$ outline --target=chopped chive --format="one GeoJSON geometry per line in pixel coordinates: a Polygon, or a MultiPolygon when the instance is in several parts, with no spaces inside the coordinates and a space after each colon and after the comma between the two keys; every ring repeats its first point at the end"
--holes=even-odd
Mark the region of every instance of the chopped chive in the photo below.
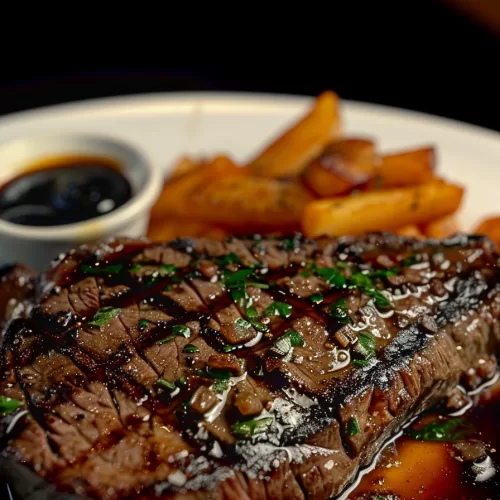
{"type": "Polygon", "coordinates": [[[259,316],[255,308],[253,307],[249,307],[245,309],[245,314],[248,319],[257,319],[259,316]]]}
{"type": "Polygon", "coordinates": [[[354,323],[351,317],[348,313],[348,307],[345,298],[341,298],[336,301],[330,305],[329,311],[330,315],[336,318],[339,323],[345,325],[354,323]]]}
{"type": "Polygon", "coordinates": [[[348,436],[352,436],[351,437],[356,435],[360,432],[360,428],[357,420],[356,417],[351,417],[348,422],[347,427],[347,432],[348,436]]]}
{"type": "Polygon", "coordinates": [[[190,338],[191,334],[191,332],[190,328],[184,325],[174,325],[172,328],[172,334],[165,338],[157,342],[157,344],[161,345],[167,343],[172,342],[176,337],[181,336],[185,338],[190,338]]]}
{"type": "Polygon", "coordinates": [[[226,345],[222,348],[223,352],[230,352],[236,348],[230,345],[226,345]]]}
{"type": "Polygon", "coordinates": [[[233,434],[243,437],[248,438],[266,431],[273,421],[273,417],[267,417],[262,419],[237,422],[231,426],[233,434]]]}
{"type": "Polygon", "coordinates": [[[140,321],[139,319],[138,326],[141,330],[142,329],[146,328],[151,322],[145,319],[141,319],[140,321]]]}
{"type": "Polygon", "coordinates": [[[345,269],[347,265],[346,264],[346,263],[342,261],[339,261],[335,263],[335,266],[339,269],[345,269]]]}
{"type": "Polygon", "coordinates": [[[214,392],[218,394],[220,394],[227,390],[229,386],[229,379],[217,379],[213,384],[211,387],[214,392]]]}
{"type": "Polygon", "coordinates": [[[368,332],[363,331],[358,333],[358,341],[366,351],[371,351],[375,354],[376,342],[375,337],[371,334],[368,332]]]}
{"type": "Polygon", "coordinates": [[[370,364],[369,361],[365,360],[358,359],[354,359],[353,362],[354,365],[360,367],[365,367],[369,365],[370,364]]]}
{"type": "Polygon", "coordinates": [[[123,269],[123,264],[115,263],[117,264],[110,264],[106,266],[82,264],[79,269],[85,274],[90,275],[113,275],[118,273],[123,269]]]}
{"type": "Polygon", "coordinates": [[[252,324],[248,321],[241,317],[238,318],[234,320],[234,324],[237,330],[247,330],[251,328],[252,324]]]}
{"type": "Polygon", "coordinates": [[[282,245],[283,249],[288,250],[294,250],[298,248],[300,244],[300,242],[295,238],[286,238],[282,241],[282,245]]]}
{"type": "Polygon", "coordinates": [[[143,266],[140,264],[135,264],[129,268],[128,271],[131,273],[139,271],[143,266]]]}
{"type": "Polygon", "coordinates": [[[324,299],[322,294],[318,293],[314,293],[316,294],[312,294],[309,298],[309,301],[314,304],[318,304],[322,303],[324,299]]]}
{"type": "Polygon", "coordinates": [[[183,351],[185,353],[196,353],[200,352],[199,348],[192,344],[188,344],[184,346],[183,351]]]}
{"type": "Polygon", "coordinates": [[[165,286],[163,290],[166,291],[171,291],[173,288],[171,284],[169,284],[165,286]]]}
{"type": "Polygon", "coordinates": [[[345,277],[336,270],[332,268],[324,267],[316,267],[316,274],[328,283],[330,287],[345,288],[347,281],[345,277]]]}
{"type": "Polygon", "coordinates": [[[220,267],[225,267],[230,264],[240,264],[240,259],[237,255],[233,253],[229,253],[229,254],[219,257],[218,256],[215,260],[216,264],[220,267]]]}
{"type": "Polygon", "coordinates": [[[175,325],[172,327],[172,331],[173,335],[178,336],[182,336],[186,338],[190,338],[191,334],[191,329],[188,327],[184,325],[175,325]]]}
{"type": "Polygon", "coordinates": [[[163,276],[170,276],[174,275],[177,271],[177,267],[171,264],[161,264],[160,267],[160,274],[163,276]]]}
{"type": "Polygon", "coordinates": [[[0,396],[0,414],[3,415],[7,415],[14,412],[15,410],[21,406],[22,406],[22,403],[16,399],[1,395],[0,396]]]}
{"type": "Polygon", "coordinates": [[[187,380],[185,376],[181,376],[176,382],[176,385],[180,387],[186,387],[187,385],[187,380]]]}
{"type": "Polygon", "coordinates": [[[290,317],[292,313],[292,306],[289,304],[277,301],[272,302],[266,309],[265,314],[267,316],[280,316],[286,319],[290,317]]]}
{"type": "Polygon", "coordinates": [[[161,387],[165,389],[173,390],[177,387],[176,386],[174,382],[171,382],[161,378],[162,379],[158,379],[156,383],[161,387]]]}
{"type": "Polygon", "coordinates": [[[112,320],[118,317],[121,311],[121,308],[114,308],[110,306],[99,309],[97,312],[96,312],[92,320],[88,324],[92,326],[102,327],[109,323],[112,320]]]}
{"type": "Polygon", "coordinates": [[[462,418],[452,418],[445,420],[438,420],[430,423],[418,429],[411,429],[407,434],[413,439],[427,441],[448,441],[448,442],[465,440],[472,435],[475,431],[474,427],[462,418]]]}
{"type": "Polygon", "coordinates": [[[371,279],[382,278],[386,278],[391,276],[395,276],[399,274],[400,270],[396,268],[391,268],[393,269],[380,270],[376,270],[370,271],[369,275],[371,279]]]}
{"type": "Polygon", "coordinates": [[[413,265],[419,262],[420,258],[420,256],[416,255],[411,255],[409,256],[403,260],[402,265],[406,267],[412,266],[413,265]]]}

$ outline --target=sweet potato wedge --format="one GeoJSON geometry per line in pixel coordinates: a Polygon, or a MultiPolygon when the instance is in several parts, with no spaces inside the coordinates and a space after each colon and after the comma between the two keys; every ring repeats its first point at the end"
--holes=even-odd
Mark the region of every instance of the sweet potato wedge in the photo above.
{"type": "Polygon", "coordinates": [[[338,96],[330,90],[318,96],[312,109],[289,129],[278,137],[253,159],[249,162],[248,167],[252,175],[267,177],[289,177],[298,175],[309,160],[320,152],[323,146],[331,139],[339,136],[341,128],[338,96]]]}
{"type": "Polygon", "coordinates": [[[306,207],[302,222],[303,230],[307,236],[312,237],[324,235],[330,235],[359,234],[367,231],[392,230],[411,224],[422,224],[455,212],[459,208],[463,194],[463,188],[453,184],[449,184],[441,180],[437,180],[419,186],[361,193],[353,196],[315,200],[306,207]]]}
{"type": "Polygon", "coordinates": [[[321,197],[331,197],[346,194],[354,189],[359,188],[376,178],[378,170],[377,165],[377,159],[374,142],[370,140],[357,138],[347,138],[334,141],[326,145],[321,154],[312,160],[304,169],[302,178],[308,187],[321,197]]]}
{"type": "Polygon", "coordinates": [[[435,238],[440,239],[447,237],[459,231],[459,225],[455,216],[453,214],[432,221],[422,227],[423,233],[427,236],[431,238],[435,238]]]}
{"type": "Polygon", "coordinates": [[[430,147],[426,147],[382,156],[380,168],[380,174],[377,180],[372,183],[372,187],[376,187],[384,189],[391,188],[423,184],[431,181],[435,177],[436,156],[434,148],[430,147]]]}
{"type": "Polygon", "coordinates": [[[488,236],[491,240],[495,242],[500,249],[500,217],[492,217],[484,220],[478,225],[474,231],[474,233],[488,236]]]}

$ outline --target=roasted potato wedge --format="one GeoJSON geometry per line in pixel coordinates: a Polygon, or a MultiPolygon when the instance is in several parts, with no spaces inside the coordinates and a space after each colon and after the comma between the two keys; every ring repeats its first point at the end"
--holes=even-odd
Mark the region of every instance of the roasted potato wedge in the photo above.
{"type": "Polygon", "coordinates": [[[384,189],[391,188],[424,184],[431,181],[435,176],[436,155],[433,147],[426,147],[382,156],[379,177],[371,183],[371,188],[380,188],[384,189]]]}
{"type": "Polygon", "coordinates": [[[316,200],[306,207],[302,223],[305,234],[309,237],[328,235],[358,234],[369,231],[392,230],[411,224],[422,224],[455,212],[460,205],[463,194],[463,187],[437,180],[420,186],[360,193],[353,196],[316,200]]]}
{"type": "Polygon", "coordinates": [[[325,144],[333,138],[339,136],[341,128],[338,95],[329,91],[321,94],[316,100],[310,112],[272,142],[247,165],[251,175],[275,178],[280,177],[290,177],[298,175],[309,160],[319,153],[325,144]]]}
{"type": "Polygon", "coordinates": [[[194,168],[167,181],[159,197],[151,211],[150,217],[153,221],[158,220],[163,220],[173,215],[183,217],[187,214],[177,211],[169,212],[171,206],[181,204],[196,191],[207,185],[215,182],[219,179],[225,179],[243,176],[247,173],[228,157],[224,155],[219,155],[198,167],[194,168]]]}
{"type": "Polygon", "coordinates": [[[197,161],[190,157],[184,156],[177,160],[168,176],[169,180],[188,174],[203,166],[205,162],[201,161],[197,161]]]}
{"type": "Polygon", "coordinates": [[[291,180],[269,179],[256,177],[230,176],[221,177],[211,182],[205,177],[201,175],[194,178],[180,178],[167,185],[155,207],[153,220],[159,219],[161,214],[168,214],[169,216],[193,219],[206,223],[221,225],[240,231],[249,230],[263,230],[298,229],[305,206],[314,198],[301,183],[291,180]]]}
{"type": "Polygon", "coordinates": [[[450,215],[445,217],[436,219],[423,226],[422,229],[424,234],[429,237],[439,239],[445,238],[459,231],[459,225],[455,216],[456,215],[450,215]]]}
{"type": "Polygon", "coordinates": [[[331,197],[346,194],[354,189],[359,188],[376,178],[378,170],[377,165],[377,158],[374,141],[356,138],[348,138],[334,141],[326,145],[321,154],[310,162],[305,168],[303,174],[303,179],[307,186],[315,192],[319,197],[331,197]]]}
{"type": "Polygon", "coordinates": [[[497,244],[500,249],[500,217],[492,217],[484,220],[480,223],[474,231],[475,234],[479,234],[484,235],[488,237],[497,244]]]}

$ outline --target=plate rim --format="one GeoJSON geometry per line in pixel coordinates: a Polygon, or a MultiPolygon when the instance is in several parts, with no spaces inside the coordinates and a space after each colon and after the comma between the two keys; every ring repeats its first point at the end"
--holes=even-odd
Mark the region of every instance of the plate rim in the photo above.
{"type": "MultiPolygon", "coordinates": [[[[86,99],[14,112],[0,117],[0,130],[23,120],[35,121],[56,118],[60,119],[72,115],[107,115],[120,112],[125,114],[144,113],[147,109],[156,114],[171,113],[175,111],[213,113],[213,107],[242,113],[243,109],[254,112],[279,112],[286,108],[293,111],[314,101],[314,96],[310,96],[280,93],[254,92],[181,91],[175,92],[141,93],[86,99]],[[199,109],[206,105],[209,109],[199,109]]],[[[437,126],[446,128],[448,133],[466,134],[477,140],[487,141],[500,147],[500,132],[495,130],[458,120],[419,111],[369,102],[344,99],[340,95],[340,105],[349,114],[364,114],[369,113],[380,119],[404,119],[413,121],[425,126],[433,127],[437,126]]]]}

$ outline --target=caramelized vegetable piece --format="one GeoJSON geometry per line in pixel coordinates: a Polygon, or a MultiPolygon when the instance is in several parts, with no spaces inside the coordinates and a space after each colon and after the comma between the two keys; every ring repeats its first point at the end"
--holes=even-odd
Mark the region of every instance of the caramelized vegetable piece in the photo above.
{"type": "Polygon", "coordinates": [[[335,93],[329,91],[321,94],[316,100],[314,105],[310,111],[290,128],[271,143],[248,164],[251,174],[266,177],[288,177],[298,175],[309,160],[320,152],[324,145],[331,139],[340,135],[341,125],[339,111],[339,99],[335,93]]]}
{"type": "Polygon", "coordinates": [[[455,212],[460,205],[463,193],[463,187],[437,180],[420,186],[362,193],[355,196],[317,200],[309,204],[306,208],[303,219],[303,229],[308,238],[323,235],[340,235],[349,234],[354,235],[369,231],[388,230],[393,230],[409,224],[422,224],[455,212]]]}
{"type": "Polygon", "coordinates": [[[426,236],[433,238],[441,239],[449,236],[459,231],[459,226],[455,216],[451,215],[445,217],[434,220],[429,223],[423,227],[423,231],[426,236]]]}
{"type": "Polygon", "coordinates": [[[371,187],[391,188],[423,184],[431,181],[434,177],[434,173],[436,162],[435,150],[431,147],[427,147],[383,156],[380,169],[380,178],[371,187]]]}
{"type": "Polygon", "coordinates": [[[475,230],[474,233],[476,234],[480,234],[488,236],[492,240],[500,247],[500,217],[493,217],[483,220],[475,230]]]}
{"type": "Polygon", "coordinates": [[[373,141],[362,139],[354,138],[350,139],[343,139],[329,143],[320,155],[311,161],[304,170],[303,177],[305,183],[317,194],[322,197],[335,196],[345,194],[356,188],[362,187],[377,176],[377,158],[373,141]]]}

